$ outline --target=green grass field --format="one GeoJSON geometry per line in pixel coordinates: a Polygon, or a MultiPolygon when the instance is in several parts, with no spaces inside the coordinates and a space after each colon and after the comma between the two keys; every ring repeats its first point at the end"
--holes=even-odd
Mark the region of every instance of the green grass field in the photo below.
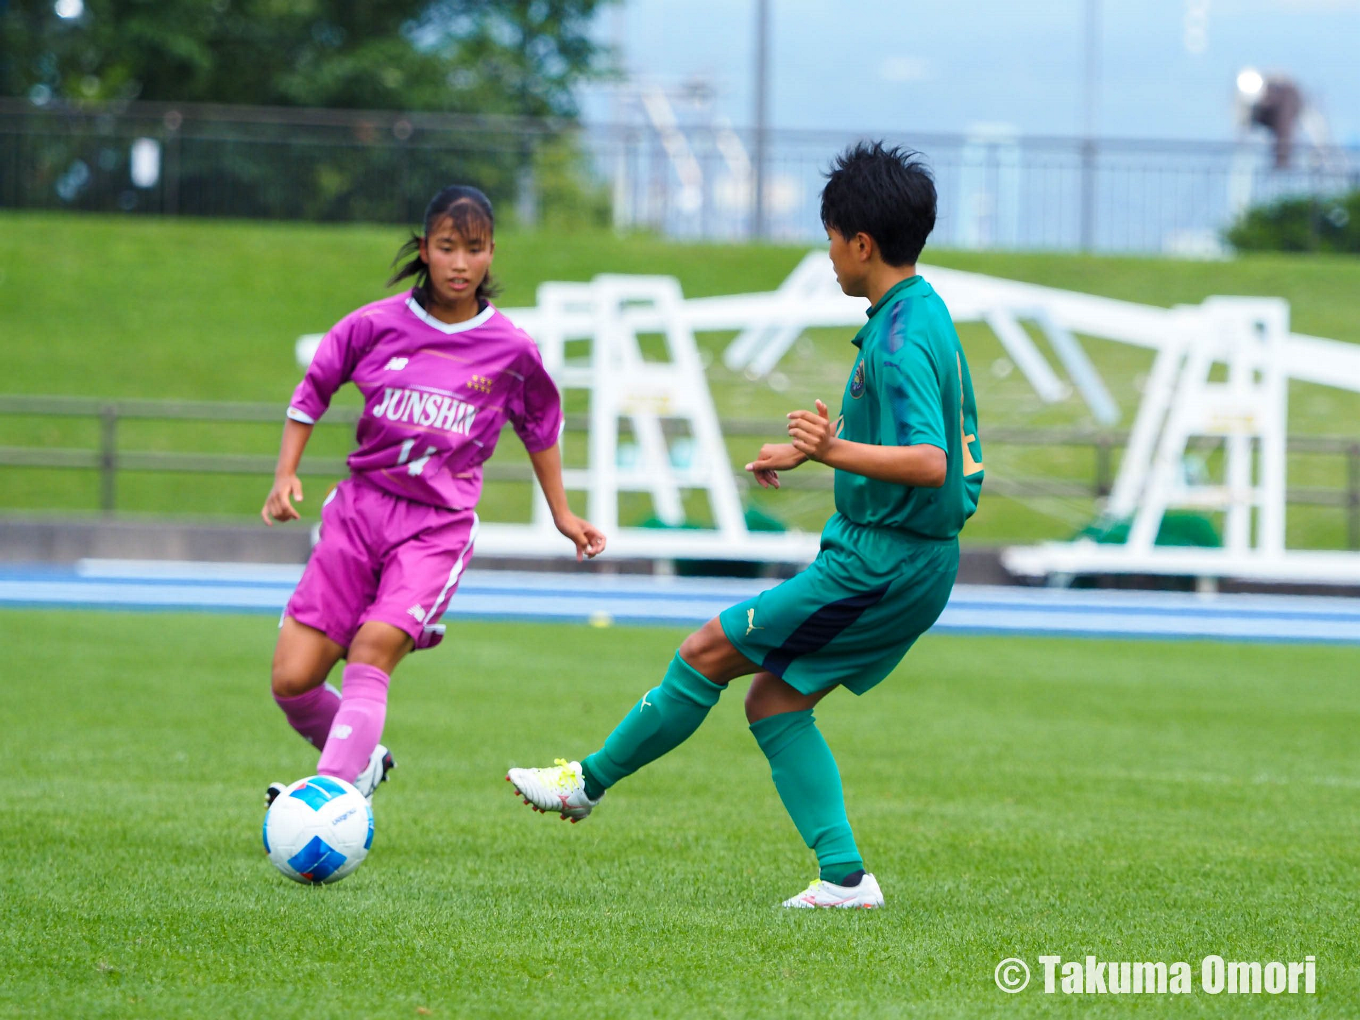
{"type": "MultiPolygon", "coordinates": [[[[300,374],[292,355],[297,335],[325,330],[351,308],[383,295],[390,260],[404,235],[398,228],[0,213],[0,393],[285,402],[300,374]]],[[[1360,261],[1342,257],[1254,256],[1227,262],[927,250],[928,262],[1160,305],[1199,301],[1212,294],[1280,295],[1291,301],[1295,329],[1360,343],[1360,261]]],[[[676,275],[690,297],[775,288],[806,252],[806,246],[699,245],[591,232],[530,234],[502,232],[494,269],[505,285],[502,306],[530,305],[540,282],[587,279],[603,271],[676,275]]],[[[987,328],[968,324],[960,329],[973,371],[989,478],[1038,477],[1089,483],[1095,474],[1092,450],[988,445],[987,430],[1008,426],[1082,426],[1090,421],[1079,399],[1041,406],[1017,371],[1004,376],[1003,350],[987,328]]],[[[703,334],[698,340],[713,359],[708,375],[721,416],[770,420],[770,439],[781,439],[784,412],[820,397],[836,407],[850,362],[849,330],[811,330],[780,364],[781,379],[754,384],[722,367],[719,356],[732,334],[703,334]]],[[[119,478],[118,510],[122,513],[248,519],[259,511],[269,478],[125,472],[119,478]]],[[[970,525],[964,540],[1003,542],[1067,537],[1096,513],[1089,497],[1010,500],[991,492],[970,525]]],[[[279,426],[132,422],[120,430],[120,449],[269,454],[276,452],[279,426]]],[[[0,510],[86,512],[99,505],[95,472],[1,467],[0,510]]],[[[1356,435],[1360,396],[1298,383],[1291,388],[1291,430],[1298,433],[1356,435]]],[[[0,416],[0,445],[95,448],[96,422],[0,416]]],[[[1150,353],[1091,339],[1088,348],[1131,424],[1150,353]]],[[[747,498],[794,526],[817,529],[830,511],[827,491],[792,488],[773,495],[755,488],[747,498]]],[[[1293,508],[1289,516],[1289,542],[1298,547],[1343,548],[1347,524],[1340,508],[1293,508]]],[[[1344,486],[1347,466],[1340,456],[1291,456],[1291,485],[1344,486]]],[[[486,520],[526,520],[530,507],[527,485],[489,485],[480,511],[486,520]]],[[[346,428],[322,428],[312,444],[317,452],[340,457],[352,438],[346,428]]],[[[756,441],[744,438],[730,443],[735,465],[748,460],[756,441]]],[[[502,463],[526,459],[513,439],[497,450],[502,463]]],[[[624,509],[628,524],[649,515],[642,502],[624,509]]]]}
{"type": "Polygon", "coordinates": [[[894,675],[864,701],[836,694],[817,713],[841,766],[857,836],[890,901],[879,913],[785,913],[772,905],[813,877],[813,862],[781,808],[732,690],[689,744],[616,788],[589,822],[573,827],[531,813],[509,794],[504,769],[588,752],[661,670],[681,634],[674,630],[454,623],[442,648],[404,663],[394,682],[386,735],[402,765],[376,798],[377,836],[369,861],[337,887],[294,886],[268,866],[260,846],[261,792],[267,780],[304,776],[316,760],[286,726],[267,693],[271,617],[0,612],[5,682],[0,685],[0,820],[0,1015],[21,1017],[901,1017],[1360,1016],[1360,829],[1354,651],[1311,647],[926,636],[894,675]],[[1001,994],[992,981],[999,960],[1051,953],[1078,959],[1197,961],[1211,953],[1242,960],[1317,960],[1317,996],[1092,997],[1001,994]]]}

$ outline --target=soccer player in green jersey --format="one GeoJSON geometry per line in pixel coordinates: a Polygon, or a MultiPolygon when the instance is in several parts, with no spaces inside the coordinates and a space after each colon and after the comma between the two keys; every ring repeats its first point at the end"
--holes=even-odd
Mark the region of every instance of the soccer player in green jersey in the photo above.
{"type": "Polygon", "coordinates": [[[883,904],[881,888],[866,868],[847,818],[838,767],[812,716],[816,703],[839,687],[861,696],[886,677],[943,610],[955,579],[959,558],[957,534],[977,507],[983,475],[974,397],[966,360],[947,308],[914,267],[936,218],[936,193],[930,174],[914,152],[861,143],[838,157],[822,193],[821,214],[838,283],[847,295],[868,299],[868,320],[852,340],[857,351],[835,423],[823,402],[788,414],[789,443],[765,445],[747,469],[762,486],[779,488],[779,474],[813,459],[834,468],[835,511],[824,528],[819,554],[805,572],[716,616],[682,643],[659,686],[648,691],[594,753],[577,762],[559,759],[553,768],[511,769],[507,777],[529,805],[576,822],[590,814],[609,787],[676,747],[696,730],[732,679],[754,674],[744,705],[752,733],[768,759],[777,791],[805,843],[816,852],[821,876],[784,907],[877,907],[883,904]]]}

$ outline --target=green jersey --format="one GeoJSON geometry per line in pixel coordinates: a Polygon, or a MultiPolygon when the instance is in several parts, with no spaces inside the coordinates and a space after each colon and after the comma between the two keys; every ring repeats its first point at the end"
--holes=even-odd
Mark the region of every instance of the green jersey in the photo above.
{"type": "Polygon", "coordinates": [[[943,301],[921,276],[913,276],[894,285],[868,312],[868,320],[852,341],[860,350],[846,387],[837,435],[849,441],[885,446],[929,444],[946,451],[947,475],[941,488],[909,487],[836,469],[834,479],[835,509],[849,521],[865,526],[899,529],[928,539],[953,539],[977,508],[983,477],[982,451],[977,433],[976,407],[969,371],[953,322],[943,301]]]}

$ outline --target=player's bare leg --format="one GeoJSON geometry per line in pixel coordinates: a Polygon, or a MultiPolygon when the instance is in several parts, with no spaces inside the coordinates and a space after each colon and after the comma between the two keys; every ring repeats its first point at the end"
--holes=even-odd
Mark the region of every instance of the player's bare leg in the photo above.
{"type": "MultiPolygon", "coordinates": [[[[288,617],[283,622],[275,652],[271,681],[274,696],[296,730],[321,750],[325,762],[325,748],[337,726],[345,726],[343,740],[354,736],[354,722],[337,719],[346,703],[342,693],[325,681],[336,662],[346,655],[346,649],[318,630],[288,617]]],[[[362,715],[367,729],[377,731],[372,744],[354,775],[340,775],[369,797],[396,764],[387,749],[377,741],[385,711],[386,682],[390,671],[411,648],[411,638],[397,628],[373,621],[361,628],[349,650],[350,664],[346,666],[345,693],[351,698],[350,715],[362,715]],[[381,687],[381,713],[374,712],[374,690],[381,687]],[[380,679],[361,675],[371,670],[380,674],[380,679]],[[350,671],[355,670],[355,683],[351,683],[350,671]]],[[[345,748],[344,767],[348,774],[351,761],[366,741],[362,738],[345,748]]],[[[274,782],[266,792],[266,803],[270,803],[284,784],[274,782]]]]}
{"type": "Polygon", "coordinates": [[[745,712],[748,723],[755,723],[768,717],[789,712],[809,711],[835,688],[830,688],[808,695],[797,690],[774,674],[767,671],[760,671],[753,678],[744,703],[745,712]]]}
{"type": "Polygon", "coordinates": [[[719,620],[715,617],[687,637],[680,645],[679,656],[696,671],[714,684],[724,686],[734,679],[758,672],[759,666],[747,659],[728,639],[719,620]]]}
{"type": "Polygon", "coordinates": [[[338,660],[344,655],[344,648],[317,630],[286,616],[280,628],[271,670],[271,685],[273,696],[293,727],[301,736],[320,750],[324,745],[340,701],[340,693],[325,681],[338,660]]]}
{"type": "Polygon", "coordinates": [[[361,626],[349,648],[347,658],[350,663],[360,663],[374,666],[390,674],[405,656],[413,650],[413,640],[404,630],[380,621],[369,621],[361,626]]]}
{"type": "Polygon", "coordinates": [[[601,749],[580,762],[558,759],[553,767],[509,769],[507,777],[525,802],[537,810],[577,822],[589,815],[607,787],[678,746],[698,728],[731,679],[755,672],[759,668],[739,653],[725,635],[717,618],[685,638],[659,686],[648,691],[612,732],[601,749]]]}

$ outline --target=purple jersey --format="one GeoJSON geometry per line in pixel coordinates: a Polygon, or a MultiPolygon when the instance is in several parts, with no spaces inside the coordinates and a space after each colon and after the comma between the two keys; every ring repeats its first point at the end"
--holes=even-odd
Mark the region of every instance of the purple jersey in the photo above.
{"type": "Polygon", "coordinates": [[[447,325],[427,313],[410,295],[400,294],[366,305],[342,319],[323,339],[287,410],[288,418],[311,425],[326,411],[333,393],[344,383],[351,380],[363,394],[365,406],[356,431],[358,447],[347,459],[351,474],[391,494],[440,508],[472,509],[481,492],[482,465],[491,455],[507,420],[530,453],[550,448],[558,441],[562,423],[561,399],[532,339],[490,305],[471,320],[447,325]]]}

